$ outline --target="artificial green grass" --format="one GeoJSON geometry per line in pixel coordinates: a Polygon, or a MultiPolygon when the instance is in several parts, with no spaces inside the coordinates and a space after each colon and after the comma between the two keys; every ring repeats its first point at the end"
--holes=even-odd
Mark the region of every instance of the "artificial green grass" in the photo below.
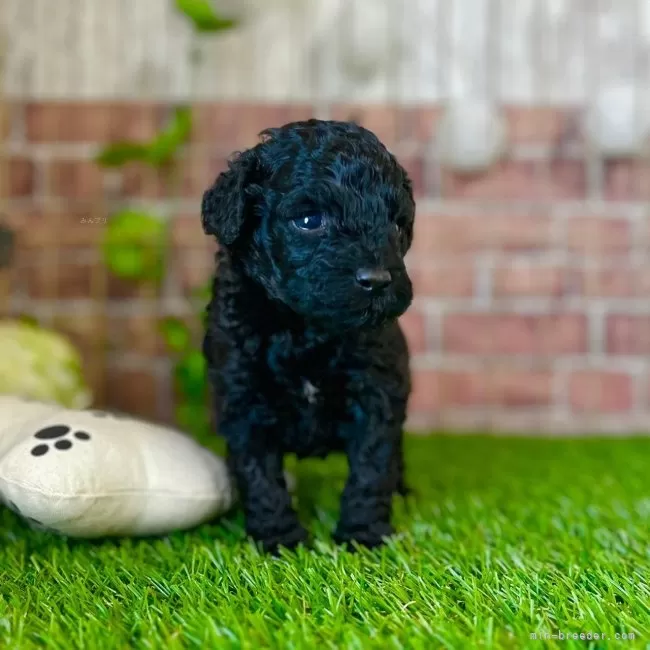
{"type": "Polygon", "coordinates": [[[650,648],[650,440],[548,440],[438,436],[408,442],[409,479],[417,495],[396,504],[397,538],[382,550],[352,554],[334,548],[328,536],[335,523],[346,468],[341,459],[302,462],[298,467],[300,515],[317,537],[315,549],[275,559],[260,556],[243,537],[241,516],[237,512],[215,524],[164,539],[133,541],[73,542],[29,530],[7,509],[0,514],[0,649],[55,648],[59,649],[196,648],[380,648],[650,648]],[[531,640],[530,635],[569,633],[605,633],[607,640],[531,640]],[[622,633],[635,634],[635,640],[615,640],[622,633]]]}

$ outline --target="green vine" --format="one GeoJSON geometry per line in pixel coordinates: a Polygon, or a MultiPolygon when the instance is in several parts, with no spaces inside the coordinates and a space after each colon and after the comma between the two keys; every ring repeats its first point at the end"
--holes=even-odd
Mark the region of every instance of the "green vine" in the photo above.
{"type": "Polygon", "coordinates": [[[133,281],[150,282],[157,285],[163,278],[164,270],[164,243],[165,229],[164,222],[158,217],[142,212],[127,209],[113,214],[104,235],[103,244],[104,258],[111,272],[118,277],[133,281]]]}
{"type": "MultiPolygon", "coordinates": [[[[150,285],[160,289],[170,251],[169,222],[163,216],[144,211],[127,208],[112,215],[106,226],[102,248],[105,264],[113,275],[132,282],[150,285]]],[[[177,424],[186,431],[198,437],[209,431],[208,389],[205,363],[200,344],[191,326],[176,317],[163,318],[160,324],[160,333],[173,360],[173,373],[176,402],[175,414],[177,424]]],[[[192,128],[192,110],[188,105],[176,108],[168,124],[150,141],[120,141],[108,145],[95,158],[96,163],[105,168],[120,168],[131,163],[140,163],[165,172],[171,180],[178,179],[178,154],[189,138],[192,128]]],[[[231,29],[236,26],[236,22],[215,12],[208,0],[174,0],[175,7],[191,22],[197,38],[231,29]]],[[[194,298],[206,298],[209,293],[209,285],[196,290],[194,298]]],[[[190,65],[199,65],[200,59],[192,49],[190,65]]]]}
{"type": "Polygon", "coordinates": [[[173,162],[176,154],[180,148],[186,141],[191,131],[192,125],[192,116],[190,107],[181,107],[176,109],[170,123],[154,138],[146,143],[139,142],[123,141],[114,143],[104,148],[96,158],[96,162],[105,167],[120,167],[132,162],[141,162],[158,168],[173,162]]]}
{"type": "Polygon", "coordinates": [[[236,21],[219,15],[216,13],[208,0],[175,0],[176,6],[193,24],[196,31],[200,33],[214,33],[230,29],[236,26],[236,21]]]}

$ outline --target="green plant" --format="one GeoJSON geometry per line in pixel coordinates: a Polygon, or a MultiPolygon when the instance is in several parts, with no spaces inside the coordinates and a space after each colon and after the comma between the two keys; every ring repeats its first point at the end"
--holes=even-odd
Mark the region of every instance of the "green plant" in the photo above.
{"type": "Polygon", "coordinates": [[[188,325],[177,318],[169,317],[162,320],[160,324],[160,331],[168,349],[175,359],[173,371],[174,391],[177,398],[175,413],[176,422],[183,429],[197,436],[203,436],[210,428],[209,411],[207,407],[209,395],[205,360],[200,347],[196,342],[188,325]]]}
{"type": "Polygon", "coordinates": [[[208,33],[217,32],[230,29],[236,25],[236,21],[219,15],[215,11],[208,0],[175,0],[176,6],[187,18],[191,20],[197,32],[208,33]]]}
{"type": "Polygon", "coordinates": [[[104,258],[111,272],[117,276],[129,280],[159,282],[162,278],[164,271],[164,261],[165,225],[161,219],[146,213],[126,209],[113,215],[105,232],[103,243],[104,258]]]}
{"type": "Polygon", "coordinates": [[[64,335],[41,326],[36,322],[24,318],[9,321],[5,320],[0,323],[0,395],[12,395],[35,400],[59,404],[68,408],[85,408],[90,405],[92,398],[91,391],[85,379],[81,354],[64,335]]]}
{"type": "Polygon", "coordinates": [[[119,167],[131,162],[141,162],[155,167],[159,167],[171,163],[180,147],[185,143],[191,131],[192,125],[192,116],[190,107],[183,106],[175,109],[173,116],[168,125],[155,137],[146,143],[125,141],[114,143],[104,148],[96,158],[96,162],[105,167],[119,167]]]}
{"type": "MultiPolygon", "coordinates": [[[[128,208],[111,215],[106,228],[102,248],[105,262],[111,273],[123,279],[160,288],[169,256],[169,221],[162,216],[128,208]]],[[[176,400],[176,421],[179,426],[196,436],[201,436],[209,429],[208,392],[205,363],[200,345],[190,326],[177,318],[163,318],[160,325],[160,332],[174,361],[173,375],[176,400]]],[[[155,137],[148,141],[119,141],[106,146],[95,158],[96,163],[105,168],[120,168],[131,163],[143,164],[164,173],[172,197],[180,176],[179,152],[189,138],[192,128],[192,111],[190,106],[179,106],[175,110],[169,122],[155,137]]],[[[220,32],[236,27],[236,21],[222,16],[215,12],[208,0],[174,0],[176,8],[190,21],[198,38],[207,34],[220,32]]],[[[198,66],[201,58],[195,55],[198,48],[192,48],[189,65],[198,66]]],[[[209,287],[201,287],[194,297],[207,297],[209,287]]]]}

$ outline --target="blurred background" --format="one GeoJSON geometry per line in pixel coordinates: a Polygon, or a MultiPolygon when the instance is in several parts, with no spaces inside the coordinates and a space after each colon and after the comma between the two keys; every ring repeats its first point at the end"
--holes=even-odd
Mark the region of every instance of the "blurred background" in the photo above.
{"type": "Polygon", "coordinates": [[[414,386],[408,427],[413,431],[489,431],[546,434],[632,433],[650,430],[650,0],[56,0],[3,0],[0,6],[0,358],[0,391],[114,408],[197,431],[209,428],[203,364],[199,350],[201,317],[215,247],[200,228],[200,197],[233,151],[251,146],[262,128],[309,117],[356,120],[376,132],[411,174],[418,199],[416,238],[408,260],[417,294],[412,308],[402,320],[413,355],[414,386]],[[65,335],[75,348],[70,350],[50,333],[65,335]]]}

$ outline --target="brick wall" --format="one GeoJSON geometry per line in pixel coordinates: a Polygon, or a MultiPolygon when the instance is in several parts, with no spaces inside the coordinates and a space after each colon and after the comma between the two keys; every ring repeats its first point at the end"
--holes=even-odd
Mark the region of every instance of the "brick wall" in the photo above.
{"type": "MultiPolygon", "coordinates": [[[[418,430],[434,428],[596,433],[647,430],[650,420],[650,167],[636,160],[599,161],[588,156],[581,140],[577,110],[507,107],[510,148],[506,159],[481,176],[463,177],[439,167],[430,144],[440,112],[438,107],[342,106],[332,106],[332,117],[355,117],[378,134],[412,174],[418,199],[416,239],[408,261],[416,289],[415,303],[403,320],[412,351],[415,382],[409,426],[418,430]]],[[[70,335],[83,353],[102,403],[163,420],[170,418],[169,363],[155,334],[157,320],[169,312],[189,314],[183,295],[204,281],[211,268],[212,243],[202,235],[198,215],[200,194],[221,169],[229,152],[253,144],[259,131],[266,126],[313,115],[310,106],[291,105],[202,104],[196,107],[194,135],[186,151],[180,197],[169,197],[164,181],[153,172],[133,166],[121,172],[102,172],[91,160],[101,142],[151,135],[169,113],[165,106],[141,103],[38,103],[11,105],[6,144],[6,177],[2,209],[21,236],[12,282],[11,313],[33,314],[70,335]],[[104,222],[113,209],[129,204],[165,208],[173,220],[173,254],[162,303],[120,281],[105,280],[97,247],[104,222]]]]}

